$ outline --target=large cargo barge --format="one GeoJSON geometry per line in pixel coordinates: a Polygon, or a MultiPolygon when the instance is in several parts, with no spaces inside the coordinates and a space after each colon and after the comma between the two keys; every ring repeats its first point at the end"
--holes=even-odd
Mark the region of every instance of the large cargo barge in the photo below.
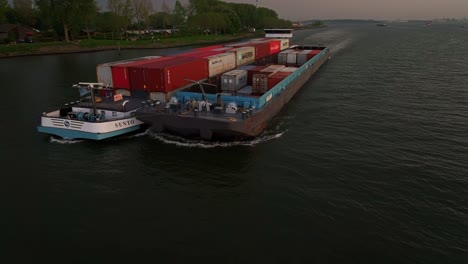
{"type": "MultiPolygon", "coordinates": [[[[162,99],[151,99],[142,103],[143,107],[136,111],[136,118],[150,126],[155,132],[166,132],[184,137],[195,138],[200,138],[204,140],[244,140],[257,137],[263,132],[270,122],[319,68],[328,60],[330,51],[327,47],[303,46],[290,46],[286,49],[277,49],[286,42],[280,40],[274,43],[251,45],[247,43],[240,43],[227,51],[241,54],[236,59],[236,68],[217,76],[200,80],[185,79],[192,84],[166,94],[162,99]],[[260,57],[255,52],[259,46],[263,49],[260,57]]],[[[261,42],[266,40],[257,40],[256,43],[261,42]]],[[[274,37],[281,38],[281,34],[274,37]]]]}

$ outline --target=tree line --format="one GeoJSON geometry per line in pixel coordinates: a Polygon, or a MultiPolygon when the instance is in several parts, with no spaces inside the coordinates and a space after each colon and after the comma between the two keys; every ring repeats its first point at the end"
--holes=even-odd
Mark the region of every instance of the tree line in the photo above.
{"type": "Polygon", "coordinates": [[[291,27],[291,21],[280,19],[274,10],[249,4],[229,3],[218,0],[190,0],[185,5],[177,0],[172,8],[163,0],[160,7],[154,7],[151,0],[107,0],[107,5],[101,11],[95,0],[13,0],[11,4],[6,0],[0,0],[0,23],[19,24],[35,28],[43,32],[47,32],[68,42],[81,32],[86,32],[90,38],[90,32],[95,31],[112,33],[112,39],[126,39],[130,30],[136,31],[139,35],[149,29],[175,29],[179,32],[189,34],[234,34],[254,28],[272,28],[291,27]]]}

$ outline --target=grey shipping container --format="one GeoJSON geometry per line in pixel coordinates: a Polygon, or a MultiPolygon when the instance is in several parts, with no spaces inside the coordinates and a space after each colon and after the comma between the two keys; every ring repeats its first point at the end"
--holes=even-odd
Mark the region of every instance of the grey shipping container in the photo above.
{"type": "Polygon", "coordinates": [[[247,85],[247,71],[245,70],[232,70],[221,75],[221,90],[234,92],[238,90],[247,85]]]}

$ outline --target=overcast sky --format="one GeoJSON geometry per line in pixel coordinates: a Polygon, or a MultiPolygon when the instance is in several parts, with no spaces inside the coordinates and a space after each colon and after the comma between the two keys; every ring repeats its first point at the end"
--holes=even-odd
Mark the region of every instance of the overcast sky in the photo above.
{"type": "MultiPolygon", "coordinates": [[[[447,18],[468,18],[468,0],[258,0],[258,6],[265,7],[275,10],[281,18],[292,20],[327,19],[341,19],[345,18],[360,19],[424,19],[447,18]]],[[[162,2],[165,1],[173,9],[175,0],[156,0],[152,0],[155,9],[160,11],[162,2]]],[[[223,2],[247,3],[255,5],[257,0],[226,0],[223,2]]],[[[184,4],[189,0],[178,0],[184,4]]],[[[101,4],[108,1],[100,0],[101,4]]]]}

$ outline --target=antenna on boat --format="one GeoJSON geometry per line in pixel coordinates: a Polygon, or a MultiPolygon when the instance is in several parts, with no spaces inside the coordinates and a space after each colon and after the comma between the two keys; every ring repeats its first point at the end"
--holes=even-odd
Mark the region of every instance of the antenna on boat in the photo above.
{"type": "Polygon", "coordinates": [[[191,80],[189,79],[184,79],[186,80],[194,83],[199,85],[200,88],[202,92],[202,100],[206,100],[205,92],[202,84],[209,85],[216,87],[217,86],[213,84],[200,81],[191,80]]]}

